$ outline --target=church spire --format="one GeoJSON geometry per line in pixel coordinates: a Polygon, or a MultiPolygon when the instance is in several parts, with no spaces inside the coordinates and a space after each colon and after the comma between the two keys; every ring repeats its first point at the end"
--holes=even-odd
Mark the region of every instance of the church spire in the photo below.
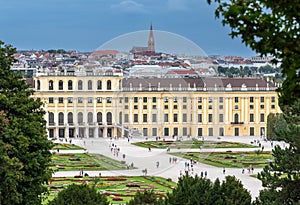
{"type": "Polygon", "coordinates": [[[148,42],[148,51],[151,52],[155,53],[154,39],[152,27],[152,22],[150,25],[150,32],[148,42]]]}

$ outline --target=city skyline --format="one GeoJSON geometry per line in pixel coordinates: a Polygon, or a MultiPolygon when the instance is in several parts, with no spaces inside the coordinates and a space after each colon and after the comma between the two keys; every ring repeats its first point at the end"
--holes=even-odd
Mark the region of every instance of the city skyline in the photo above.
{"type": "Polygon", "coordinates": [[[248,57],[256,55],[251,49],[246,47],[242,44],[240,39],[233,39],[228,35],[230,31],[229,28],[223,27],[220,19],[215,19],[214,12],[216,6],[210,6],[203,0],[181,0],[153,1],[147,0],[143,1],[123,0],[102,1],[89,0],[85,1],[79,0],[70,1],[62,0],[46,0],[44,1],[30,0],[23,2],[15,0],[9,1],[0,0],[1,4],[0,13],[0,25],[2,25],[2,31],[0,34],[0,39],[6,43],[11,44],[19,50],[44,49],[44,50],[61,48],[67,50],[92,51],[100,47],[113,39],[117,38],[126,34],[143,30],[148,30],[151,22],[154,30],[173,33],[189,40],[198,45],[208,55],[235,55],[244,57],[248,57]]]}

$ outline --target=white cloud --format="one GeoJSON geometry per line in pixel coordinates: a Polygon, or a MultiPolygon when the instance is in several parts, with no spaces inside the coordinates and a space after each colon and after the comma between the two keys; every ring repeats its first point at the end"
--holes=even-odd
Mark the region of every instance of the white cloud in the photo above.
{"type": "Polygon", "coordinates": [[[188,10],[187,1],[188,0],[168,0],[167,3],[168,10],[169,9],[175,11],[181,11],[188,10]]]}
{"type": "Polygon", "coordinates": [[[146,10],[143,4],[138,3],[132,0],[125,0],[117,4],[111,5],[111,7],[110,8],[115,11],[119,12],[136,13],[145,13],[146,11],[146,10]]]}

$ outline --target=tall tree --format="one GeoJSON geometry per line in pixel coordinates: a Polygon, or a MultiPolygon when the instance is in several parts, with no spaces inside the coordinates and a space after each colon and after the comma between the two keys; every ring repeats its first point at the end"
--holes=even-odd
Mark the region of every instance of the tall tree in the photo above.
{"type": "Polygon", "coordinates": [[[288,0],[279,0],[275,1],[271,0],[206,0],[210,3],[213,2],[219,3],[215,13],[218,18],[222,17],[222,24],[231,26],[231,31],[230,35],[233,37],[240,37],[244,43],[262,56],[271,55],[277,59],[281,59],[281,70],[284,79],[282,87],[279,90],[279,104],[284,114],[284,117],[287,123],[287,127],[280,130],[280,132],[276,132],[276,138],[287,143],[285,148],[276,147],[273,151],[274,161],[270,166],[267,166],[259,176],[264,185],[267,189],[262,192],[256,202],[258,204],[294,204],[299,203],[300,199],[300,150],[300,130],[299,126],[300,106],[300,75],[299,71],[300,65],[300,29],[300,0],[286,1],[288,0]]]}
{"type": "Polygon", "coordinates": [[[90,187],[86,184],[76,185],[78,184],[71,184],[65,189],[58,193],[58,194],[55,199],[49,202],[48,205],[109,205],[109,203],[106,196],[101,194],[96,191],[95,187],[90,187]]]}
{"type": "Polygon", "coordinates": [[[259,177],[262,181],[264,186],[268,188],[267,190],[262,193],[259,199],[256,200],[257,204],[267,204],[269,201],[271,195],[273,199],[277,204],[295,204],[300,202],[300,135],[300,99],[295,104],[286,110],[284,110],[284,117],[287,123],[287,128],[285,129],[277,130],[276,135],[277,139],[287,141],[290,143],[284,148],[277,146],[273,149],[274,163],[272,163],[263,170],[259,175],[259,177]]]}
{"type": "Polygon", "coordinates": [[[250,194],[243,186],[240,181],[233,176],[227,176],[221,185],[218,178],[213,184],[209,179],[205,178],[196,176],[197,177],[192,177],[185,175],[186,176],[180,177],[176,187],[173,191],[173,193],[168,196],[166,200],[168,204],[177,205],[183,205],[181,204],[190,205],[251,205],[251,198],[250,194]]]}
{"type": "Polygon", "coordinates": [[[33,92],[20,74],[15,73],[10,69],[11,65],[15,60],[13,56],[16,50],[0,41],[0,109],[5,123],[1,123],[0,140],[0,163],[1,167],[0,172],[0,205],[13,204],[41,204],[42,196],[48,189],[44,186],[53,173],[48,168],[51,161],[51,153],[52,143],[46,139],[46,123],[43,117],[45,113],[41,107],[42,103],[38,100],[34,100],[32,97],[33,92]]]}
{"type": "Polygon", "coordinates": [[[164,205],[165,203],[165,202],[162,198],[157,196],[154,192],[153,190],[147,191],[149,190],[146,190],[143,192],[138,191],[134,197],[134,198],[130,200],[127,204],[128,205],[149,205],[147,204],[156,205],[164,205]]]}
{"type": "Polygon", "coordinates": [[[275,113],[271,113],[268,115],[267,122],[267,139],[270,140],[277,140],[278,131],[279,132],[287,128],[287,124],[282,113],[278,113],[274,114],[275,113]]]}
{"type": "Polygon", "coordinates": [[[222,183],[221,187],[222,199],[223,202],[221,204],[235,205],[250,204],[251,204],[251,197],[248,191],[243,187],[242,183],[233,176],[226,176],[226,180],[222,183]]]}
{"type": "Polygon", "coordinates": [[[299,73],[300,63],[300,36],[300,0],[286,1],[288,0],[246,0],[207,0],[208,3],[216,2],[218,6],[215,13],[217,18],[222,18],[223,25],[229,25],[231,28],[231,37],[241,37],[243,43],[258,53],[264,56],[271,55],[277,59],[281,59],[281,67],[283,76],[285,79],[282,86],[279,90],[280,98],[280,105],[290,105],[300,97],[300,77],[299,73]]]}

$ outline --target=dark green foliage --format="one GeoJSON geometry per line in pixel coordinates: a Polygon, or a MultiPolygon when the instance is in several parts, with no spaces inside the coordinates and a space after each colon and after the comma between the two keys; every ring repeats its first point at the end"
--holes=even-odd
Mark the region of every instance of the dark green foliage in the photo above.
{"type": "Polygon", "coordinates": [[[268,115],[267,122],[267,136],[266,136],[268,140],[277,140],[277,133],[287,128],[287,124],[284,118],[282,113],[276,113],[278,114],[271,113],[268,115]]]}
{"type": "Polygon", "coordinates": [[[164,205],[165,203],[163,199],[162,198],[158,198],[156,194],[155,194],[152,189],[151,191],[146,190],[143,192],[137,192],[134,198],[130,200],[127,204],[128,205],[164,205]]]}
{"type": "Polygon", "coordinates": [[[243,186],[240,181],[233,176],[227,176],[222,185],[218,179],[213,183],[208,179],[201,177],[197,177],[184,176],[179,179],[176,189],[175,187],[172,194],[170,194],[166,200],[168,204],[177,205],[183,205],[181,204],[190,205],[247,205],[251,204],[251,198],[250,194],[243,186]]]}
{"type": "Polygon", "coordinates": [[[238,205],[247,204],[251,204],[251,197],[249,193],[245,188],[244,190],[242,183],[233,176],[227,176],[225,181],[222,183],[221,188],[221,189],[223,204],[232,205],[238,205]]]}
{"type": "Polygon", "coordinates": [[[279,193],[275,190],[266,189],[261,191],[260,190],[260,195],[253,203],[253,205],[282,205],[282,204],[278,199],[278,197],[276,197],[279,193]]]}
{"type": "Polygon", "coordinates": [[[52,54],[56,54],[56,53],[60,54],[64,54],[67,53],[64,49],[60,49],[54,50],[56,49],[51,49],[46,51],[52,54]]]}
{"type": "Polygon", "coordinates": [[[208,179],[204,178],[201,178],[197,176],[194,178],[186,175],[184,176],[179,178],[179,180],[177,184],[177,186],[173,191],[173,193],[169,196],[168,200],[170,204],[179,205],[183,204],[187,205],[206,204],[207,200],[210,196],[212,186],[212,182],[208,179]]]}
{"type": "Polygon", "coordinates": [[[300,77],[299,73],[300,63],[300,36],[299,34],[300,30],[300,0],[287,1],[287,0],[232,0],[207,0],[208,3],[216,2],[218,6],[215,13],[216,17],[221,18],[223,25],[229,25],[231,29],[230,35],[232,38],[236,37],[240,37],[243,43],[255,51],[263,56],[272,55],[277,59],[281,59],[281,67],[283,76],[285,79],[282,86],[279,90],[280,96],[280,106],[291,105],[300,97],[300,77]]]}
{"type": "Polygon", "coordinates": [[[52,205],[109,205],[109,203],[106,197],[106,196],[103,195],[99,193],[92,187],[90,187],[86,184],[76,185],[78,184],[71,184],[65,189],[58,193],[57,197],[52,201],[47,204],[52,205]]]}
{"type": "MultiPolygon", "coordinates": [[[[287,147],[283,149],[277,146],[273,151],[273,155],[276,161],[269,166],[267,166],[259,176],[264,185],[267,189],[261,193],[260,198],[254,203],[259,204],[295,204],[300,202],[300,181],[299,177],[300,169],[300,130],[299,126],[300,122],[300,105],[299,101],[300,97],[300,25],[300,0],[286,1],[288,0],[247,0],[207,0],[208,3],[214,2],[219,3],[215,13],[218,18],[222,16],[222,24],[231,26],[231,37],[241,37],[244,44],[263,56],[272,55],[277,59],[281,59],[281,70],[284,81],[282,86],[279,90],[279,104],[284,114],[284,118],[287,124],[286,128],[279,129],[275,133],[276,140],[282,140],[287,143],[287,147]]],[[[275,134],[271,134],[271,138],[275,134]]]]}
{"type": "Polygon", "coordinates": [[[33,93],[20,74],[14,73],[10,68],[11,64],[16,60],[12,57],[16,50],[10,46],[6,46],[0,40],[0,111],[5,119],[5,123],[1,123],[0,140],[0,205],[13,204],[41,204],[41,194],[48,190],[44,185],[50,178],[52,174],[48,168],[51,161],[51,155],[50,150],[53,144],[46,139],[46,123],[43,117],[45,112],[41,109],[42,103],[31,98],[33,93]]]}
{"type": "Polygon", "coordinates": [[[289,143],[289,146],[287,143],[285,148],[281,148],[277,145],[273,151],[273,154],[275,161],[265,168],[258,177],[262,180],[263,186],[269,188],[261,194],[259,200],[258,198],[256,204],[262,204],[269,203],[264,201],[269,201],[272,195],[274,201],[278,204],[295,204],[300,202],[300,134],[300,100],[298,100],[293,106],[282,111],[284,112],[283,116],[287,123],[287,128],[276,131],[276,136],[278,140],[282,140],[289,143]]]}

